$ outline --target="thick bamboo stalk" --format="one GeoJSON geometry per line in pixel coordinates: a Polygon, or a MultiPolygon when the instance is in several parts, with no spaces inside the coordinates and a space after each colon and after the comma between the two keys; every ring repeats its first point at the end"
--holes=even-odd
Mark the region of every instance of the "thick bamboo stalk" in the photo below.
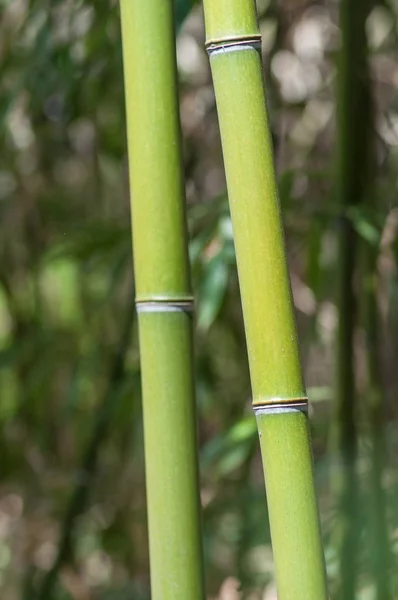
{"type": "Polygon", "coordinates": [[[148,511],[152,599],[157,600],[204,600],[201,552],[195,410],[192,359],[192,300],[187,245],[184,190],[178,109],[173,3],[160,0],[121,0],[121,10],[127,117],[130,181],[131,186],[134,259],[141,356],[148,511]]]}
{"type": "Polygon", "coordinates": [[[284,240],[265,99],[259,33],[254,0],[204,0],[208,48],[217,103],[238,267],[253,394],[253,402],[257,417],[266,483],[279,600],[321,600],[327,597],[325,571],[313,477],[312,461],[307,418],[307,400],[301,372],[293,307],[285,253],[284,240]]]}

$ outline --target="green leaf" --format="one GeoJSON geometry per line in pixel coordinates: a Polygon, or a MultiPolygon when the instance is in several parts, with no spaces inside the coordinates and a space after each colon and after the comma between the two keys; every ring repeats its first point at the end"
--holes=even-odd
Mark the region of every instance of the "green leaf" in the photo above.
{"type": "Polygon", "coordinates": [[[199,293],[199,306],[198,327],[203,330],[209,329],[217,317],[221,308],[226,292],[228,281],[228,265],[224,259],[223,252],[220,252],[210,260],[208,264],[204,267],[204,278],[199,293]]]}
{"type": "Polygon", "coordinates": [[[195,0],[175,0],[175,13],[176,27],[177,31],[179,30],[188,14],[189,14],[192,8],[195,3],[195,0]]]}
{"type": "Polygon", "coordinates": [[[356,207],[352,207],[348,212],[349,217],[352,219],[353,225],[358,234],[367,242],[373,246],[378,245],[380,240],[380,230],[374,214],[366,214],[365,211],[356,207]]]}
{"type": "Polygon", "coordinates": [[[215,463],[218,474],[225,476],[239,468],[249,456],[253,442],[258,437],[256,421],[252,415],[249,417],[244,417],[234,425],[227,431],[209,441],[203,450],[201,457],[202,465],[207,466],[215,463]]]}

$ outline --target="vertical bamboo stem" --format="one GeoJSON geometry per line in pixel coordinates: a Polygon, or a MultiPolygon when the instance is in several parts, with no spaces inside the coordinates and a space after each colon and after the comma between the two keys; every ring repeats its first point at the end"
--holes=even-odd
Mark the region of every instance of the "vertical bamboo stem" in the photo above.
{"type": "MultiPolygon", "coordinates": [[[[392,558],[388,532],[386,496],[383,484],[383,475],[385,470],[387,456],[383,417],[384,419],[383,387],[380,363],[379,315],[377,297],[377,287],[378,281],[377,268],[378,248],[364,241],[363,248],[363,274],[362,281],[363,303],[363,325],[365,333],[365,345],[367,369],[368,399],[368,411],[367,418],[370,428],[372,443],[372,450],[370,474],[370,510],[371,542],[372,550],[371,557],[377,600],[388,600],[392,598],[391,577],[392,558]]],[[[364,147],[364,179],[362,192],[364,205],[374,210],[376,204],[377,192],[376,188],[375,121],[375,111],[368,53],[369,49],[365,46],[362,78],[363,82],[363,128],[367,137],[364,147]]]]}
{"type": "Polygon", "coordinates": [[[376,290],[376,254],[370,246],[365,253],[365,267],[367,271],[364,280],[364,302],[365,306],[364,325],[366,329],[366,344],[368,375],[369,412],[368,417],[372,440],[372,462],[370,470],[370,505],[371,545],[372,549],[371,557],[377,600],[390,600],[393,596],[391,590],[391,575],[392,558],[388,532],[386,497],[383,482],[387,451],[384,437],[383,420],[384,413],[383,406],[383,392],[380,373],[379,360],[378,312],[376,290]]]}
{"type": "MultiPolygon", "coordinates": [[[[341,58],[339,111],[340,119],[340,139],[339,152],[341,159],[339,172],[340,200],[343,212],[356,204],[373,209],[375,205],[375,137],[374,108],[369,60],[369,51],[366,35],[366,20],[374,4],[374,0],[365,0],[355,9],[349,1],[342,2],[341,8],[342,50],[341,58]]],[[[367,417],[372,437],[372,463],[370,471],[370,513],[373,572],[378,600],[388,600],[391,596],[389,576],[391,560],[386,519],[386,502],[382,479],[385,462],[385,451],[383,435],[383,400],[379,350],[377,292],[377,249],[365,241],[363,245],[363,276],[361,280],[361,294],[367,370],[368,396],[369,400],[367,417]]],[[[355,468],[357,433],[355,427],[354,395],[352,344],[354,321],[354,314],[347,309],[345,297],[352,298],[351,302],[354,307],[353,283],[355,263],[347,270],[347,264],[355,259],[355,246],[360,244],[353,231],[353,225],[350,221],[340,233],[341,253],[340,265],[345,265],[346,274],[340,283],[340,306],[341,320],[339,340],[339,407],[340,451],[343,455],[345,472],[343,493],[346,528],[341,550],[342,598],[355,598],[355,561],[351,560],[356,551],[361,523],[356,522],[358,511],[358,483],[355,468]],[[342,375],[344,367],[350,369],[350,385],[347,390],[342,375]],[[344,328],[344,314],[347,310],[350,326],[344,328]],[[346,256],[347,252],[350,256],[348,263],[346,256]]]]}
{"type": "Polygon", "coordinates": [[[253,394],[253,402],[257,417],[266,483],[279,600],[321,600],[327,597],[325,571],[313,477],[312,461],[307,418],[307,400],[301,372],[295,322],[285,254],[284,242],[265,99],[260,48],[261,40],[258,27],[254,0],[204,0],[207,42],[217,103],[238,267],[253,394]]]}
{"type": "Polygon", "coordinates": [[[132,218],[135,274],[141,355],[148,510],[152,598],[156,600],[203,600],[204,596],[201,553],[195,411],[192,358],[192,300],[186,235],[184,187],[181,164],[180,128],[178,110],[173,3],[160,0],[121,0],[121,10],[127,117],[130,179],[132,196],[132,218]]]}
{"type": "Polygon", "coordinates": [[[342,526],[340,548],[341,600],[351,600],[355,597],[358,563],[358,547],[361,524],[359,517],[359,486],[357,470],[358,434],[356,421],[354,339],[358,308],[355,286],[355,272],[358,265],[359,240],[355,228],[352,209],[365,201],[369,172],[369,115],[370,105],[367,58],[366,20],[370,5],[369,0],[364,0],[353,5],[352,0],[342,0],[340,4],[340,22],[342,41],[339,63],[337,109],[338,125],[337,201],[340,209],[338,240],[339,248],[337,279],[337,302],[339,321],[336,344],[336,419],[334,431],[334,442],[341,460],[342,476],[337,491],[340,497],[341,509],[340,513],[342,526]]]}

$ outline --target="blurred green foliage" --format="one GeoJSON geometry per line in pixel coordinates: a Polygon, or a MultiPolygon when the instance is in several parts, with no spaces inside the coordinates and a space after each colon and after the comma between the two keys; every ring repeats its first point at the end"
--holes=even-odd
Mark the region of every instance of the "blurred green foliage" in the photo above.
{"type": "MultiPolygon", "coordinates": [[[[149,587],[139,361],[136,324],[132,315],[133,291],[122,68],[118,4],[115,0],[4,0],[0,2],[0,229],[0,585],[3,599],[34,598],[54,564],[60,539],[66,540],[53,599],[149,599],[149,587]]],[[[177,1],[177,43],[192,265],[197,302],[196,365],[205,556],[209,597],[230,600],[237,598],[275,598],[266,502],[255,426],[250,407],[250,388],[232,236],[211,82],[203,42],[201,6],[177,1]]],[[[339,582],[336,539],[339,527],[339,507],[330,484],[330,475],[339,471],[327,452],[333,393],[333,343],[336,321],[334,285],[338,220],[333,197],[335,55],[338,37],[336,2],[259,2],[267,68],[267,87],[295,301],[307,382],[313,403],[312,419],[317,480],[332,598],[337,598],[339,582]]],[[[349,212],[362,243],[376,247],[385,424],[387,452],[383,481],[387,496],[389,541],[395,562],[398,549],[397,405],[398,253],[397,156],[396,27],[398,6],[387,1],[374,9],[368,24],[377,112],[377,202],[374,209],[357,208],[349,212]]],[[[371,444],[366,416],[367,395],[363,349],[364,329],[359,319],[357,334],[358,389],[361,399],[357,412],[361,430],[359,471],[361,488],[358,599],[375,598],[371,573],[372,553],[379,551],[369,546],[371,444]]],[[[392,564],[391,576],[397,598],[398,575],[392,564]]]]}

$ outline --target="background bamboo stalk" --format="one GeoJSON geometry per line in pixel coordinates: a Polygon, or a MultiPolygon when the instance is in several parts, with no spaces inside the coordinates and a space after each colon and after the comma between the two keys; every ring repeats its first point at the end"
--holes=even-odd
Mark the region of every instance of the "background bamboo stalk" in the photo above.
{"type": "MultiPolygon", "coordinates": [[[[359,238],[355,228],[355,210],[367,202],[370,170],[371,126],[370,117],[371,113],[370,90],[367,56],[366,22],[371,6],[371,1],[360,2],[354,9],[350,0],[343,0],[340,4],[340,21],[342,36],[342,48],[340,53],[337,103],[338,123],[337,201],[340,209],[338,242],[339,246],[337,284],[338,291],[337,300],[339,319],[336,350],[337,354],[336,395],[336,420],[334,430],[334,440],[342,470],[342,476],[338,480],[336,489],[341,505],[340,571],[341,577],[341,599],[350,600],[355,597],[359,536],[362,528],[357,467],[358,441],[355,377],[354,341],[359,311],[355,278],[359,256],[359,238]]],[[[364,297],[368,306],[365,311],[365,327],[372,331],[373,309],[369,295],[366,291],[364,297]]],[[[368,358],[373,362],[368,352],[368,358]]]]}
{"type": "Polygon", "coordinates": [[[364,298],[365,310],[364,321],[366,340],[368,379],[368,421],[370,425],[372,444],[370,475],[370,524],[371,558],[377,600],[388,600],[393,597],[391,590],[391,575],[392,557],[389,539],[386,503],[386,494],[384,489],[383,480],[387,457],[385,438],[385,430],[383,424],[384,409],[383,400],[383,391],[381,379],[378,348],[378,316],[377,299],[375,286],[377,281],[375,253],[372,248],[367,247],[365,257],[364,298]]]}
{"type": "MultiPolygon", "coordinates": [[[[388,525],[386,505],[386,497],[383,481],[387,458],[384,423],[384,394],[381,370],[380,342],[379,331],[380,327],[377,291],[379,282],[377,268],[379,245],[363,239],[362,244],[362,272],[360,293],[363,300],[362,311],[362,323],[365,334],[365,344],[367,375],[367,412],[366,419],[369,424],[371,433],[370,499],[370,523],[371,557],[377,600],[387,600],[393,597],[391,589],[391,573],[392,559],[388,533],[388,525]]],[[[358,160],[358,166],[363,174],[362,185],[357,189],[364,212],[375,218],[378,201],[377,170],[375,104],[370,66],[369,46],[366,34],[366,21],[375,3],[370,0],[363,5],[364,17],[361,24],[365,38],[358,60],[359,71],[356,77],[360,80],[361,94],[361,109],[357,114],[363,130],[361,168],[358,160]]]]}
{"type": "Polygon", "coordinates": [[[265,475],[279,600],[297,599],[318,600],[327,597],[324,564],[313,478],[311,453],[306,410],[306,395],[301,373],[294,315],[285,254],[283,233],[273,161],[273,156],[265,100],[255,3],[251,0],[204,0],[207,39],[218,111],[237,259],[249,360],[254,406],[257,410],[257,418],[265,475]]]}
{"type": "MultiPolygon", "coordinates": [[[[380,341],[379,331],[380,327],[377,291],[379,282],[377,264],[379,246],[366,241],[363,244],[363,276],[361,277],[363,298],[363,326],[365,334],[365,344],[367,375],[367,421],[370,427],[372,448],[371,453],[370,482],[370,523],[371,557],[377,600],[388,600],[393,597],[391,589],[391,574],[392,558],[388,532],[388,522],[386,504],[386,495],[383,482],[387,459],[384,420],[385,416],[384,393],[381,370],[380,341]]],[[[376,165],[375,114],[368,52],[368,48],[363,73],[364,97],[364,120],[363,125],[367,132],[367,151],[364,155],[366,165],[363,204],[373,215],[377,206],[376,165]]]]}
{"type": "Polygon", "coordinates": [[[125,75],[135,274],[139,319],[143,395],[146,468],[152,599],[157,600],[200,600],[204,598],[201,551],[195,411],[192,363],[192,322],[190,311],[192,302],[186,235],[184,190],[178,109],[173,3],[160,0],[121,0],[123,50],[125,75]]]}

